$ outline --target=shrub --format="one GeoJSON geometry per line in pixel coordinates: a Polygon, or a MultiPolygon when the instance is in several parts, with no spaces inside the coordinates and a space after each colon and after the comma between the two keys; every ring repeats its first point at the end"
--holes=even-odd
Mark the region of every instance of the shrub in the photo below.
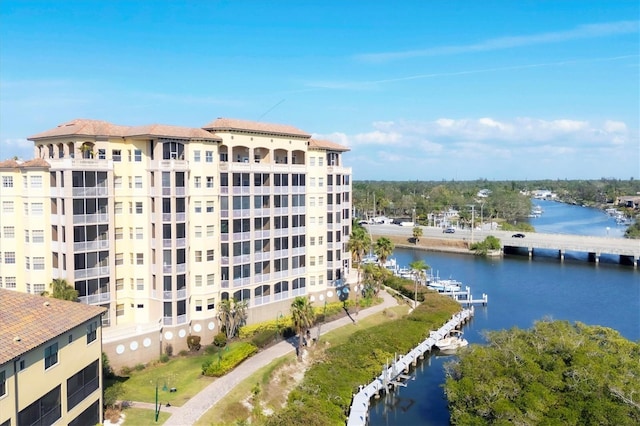
{"type": "Polygon", "coordinates": [[[107,354],[104,352],[102,352],[102,368],[103,378],[107,379],[112,378],[115,376],[115,375],[112,368],[111,368],[107,354]]]}
{"type": "Polygon", "coordinates": [[[170,357],[171,356],[173,355],[173,346],[169,343],[168,342],[165,346],[165,354],[170,357]]]}
{"type": "Polygon", "coordinates": [[[189,354],[189,351],[185,350],[181,350],[179,353],[180,356],[185,356],[189,354]]]}
{"type": "Polygon", "coordinates": [[[257,347],[251,343],[241,342],[227,348],[219,352],[217,356],[214,356],[202,365],[202,373],[207,376],[220,377],[222,376],[234,368],[243,361],[257,352],[257,347]]]}
{"type": "Polygon", "coordinates": [[[126,377],[130,375],[132,370],[130,367],[126,366],[125,366],[120,369],[120,376],[122,376],[126,377]]]}
{"type": "Polygon", "coordinates": [[[116,403],[120,398],[120,397],[124,392],[124,388],[121,382],[114,382],[112,385],[104,389],[103,400],[103,405],[106,407],[114,407],[116,403]]]}
{"type": "Polygon", "coordinates": [[[166,353],[161,355],[159,359],[161,363],[167,363],[169,360],[170,359],[168,355],[166,353]]]}
{"type": "Polygon", "coordinates": [[[141,363],[137,363],[139,364],[136,364],[134,368],[136,371],[140,371],[144,370],[145,366],[145,365],[141,363]]]}
{"type": "Polygon", "coordinates": [[[217,347],[223,347],[226,345],[227,341],[227,337],[225,333],[221,332],[214,337],[213,344],[217,347]]]}
{"type": "Polygon", "coordinates": [[[252,343],[259,348],[263,348],[270,343],[276,338],[276,332],[272,330],[265,330],[261,332],[254,335],[251,340],[252,343]]]}
{"type": "Polygon", "coordinates": [[[189,335],[187,338],[187,345],[190,351],[199,351],[201,347],[201,337],[196,335],[189,335]]]}

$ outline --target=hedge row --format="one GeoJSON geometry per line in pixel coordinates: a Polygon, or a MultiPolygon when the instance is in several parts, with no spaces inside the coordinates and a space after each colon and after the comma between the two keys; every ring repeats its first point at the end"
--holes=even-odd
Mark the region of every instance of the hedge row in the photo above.
{"type": "Polygon", "coordinates": [[[255,345],[245,342],[238,342],[219,350],[217,354],[208,359],[202,366],[202,374],[207,376],[220,377],[229,372],[243,361],[256,353],[258,349],[255,345]]]}

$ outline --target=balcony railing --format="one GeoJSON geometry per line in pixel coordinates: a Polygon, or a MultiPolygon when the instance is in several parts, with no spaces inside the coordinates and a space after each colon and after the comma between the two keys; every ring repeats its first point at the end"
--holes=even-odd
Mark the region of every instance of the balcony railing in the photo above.
{"type": "Polygon", "coordinates": [[[163,317],[163,323],[165,326],[169,326],[173,324],[173,318],[171,317],[163,317]]]}
{"type": "Polygon", "coordinates": [[[292,290],[292,296],[294,297],[307,294],[306,293],[306,287],[300,287],[300,288],[292,290]]]}
{"type": "Polygon", "coordinates": [[[78,242],[74,243],[73,247],[75,252],[85,251],[89,250],[108,249],[109,247],[109,240],[95,240],[97,241],[92,241],[78,242]]]}
{"type": "Polygon", "coordinates": [[[173,296],[173,292],[171,291],[163,291],[163,300],[171,300],[173,296]]]}
{"type": "Polygon", "coordinates": [[[187,322],[187,315],[185,314],[181,315],[178,315],[177,318],[177,325],[184,324],[187,322]]]}
{"type": "Polygon", "coordinates": [[[99,388],[99,381],[98,377],[97,377],[84,384],[84,386],[77,390],[72,394],[68,395],[67,400],[67,411],[74,407],[80,402],[86,398],[99,388]]]}
{"type": "Polygon", "coordinates": [[[251,284],[251,278],[249,277],[245,277],[243,278],[237,278],[233,279],[233,287],[240,287],[245,286],[251,284]]]}
{"type": "Polygon", "coordinates": [[[274,296],[274,301],[282,300],[290,298],[289,297],[289,290],[278,293],[275,293],[274,296]]]}
{"type": "Polygon", "coordinates": [[[269,260],[271,256],[271,253],[269,252],[258,252],[254,253],[254,260],[257,261],[269,260]]]}
{"type": "Polygon", "coordinates": [[[262,305],[270,302],[271,296],[269,295],[265,295],[267,296],[258,296],[253,299],[253,305],[256,306],[262,305]]]}
{"type": "Polygon", "coordinates": [[[109,222],[109,215],[106,213],[101,213],[97,214],[77,215],[73,215],[73,224],[86,224],[101,223],[105,223],[109,222]]]}
{"type": "Polygon", "coordinates": [[[106,293],[101,293],[84,296],[78,298],[80,302],[85,304],[92,305],[108,303],[111,301],[110,292],[104,292],[106,293]]]}
{"type": "Polygon", "coordinates": [[[78,270],[74,270],[74,275],[75,279],[87,278],[94,277],[109,275],[110,270],[108,266],[100,267],[78,270]]]}
{"type": "Polygon", "coordinates": [[[187,293],[186,288],[182,288],[182,289],[177,290],[177,298],[179,299],[183,299],[187,297],[187,293]]]}
{"type": "Polygon", "coordinates": [[[75,187],[71,190],[74,197],[88,197],[105,196],[109,196],[108,191],[109,192],[107,187],[75,187]]]}

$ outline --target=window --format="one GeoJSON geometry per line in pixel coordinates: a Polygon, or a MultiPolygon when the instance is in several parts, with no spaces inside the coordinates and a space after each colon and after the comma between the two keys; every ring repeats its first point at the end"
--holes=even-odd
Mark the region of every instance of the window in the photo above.
{"type": "Polygon", "coordinates": [[[142,189],[143,187],[143,185],[142,176],[135,176],[134,179],[134,184],[136,189],[142,189]]]}
{"type": "Polygon", "coordinates": [[[43,243],[44,241],[44,230],[33,230],[32,235],[32,242],[35,243],[43,243]]]}
{"type": "Polygon", "coordinates": [[[31,206],[31,214],[39,216],[43,214],[44,209],[43,208],[43,203],[32,203],[31,206]]]}
{"type": "Polygon", "coordinates": [[[0,397],[6,395],[6,375],[5,371],[0,371],[0,397]]]}
{"type": "Polygon", "coordinates": [[[208,163],[212,163],[213,161],[213,151],[206,151],[205,154],[205,161],[208,163]]]}
{"type": "Polygon", "coordinates": [[[96,340],[97,338],[97,321],[91,321],[87,326],[87,331],[86,335],[87,343],[88,344],[96,340]]]}
{"type": "Polygon", "coordinates": [[[15,264],[15,252],[5,252],[4,257],[4,263],[7,264],[15,264]]]}
{"type": "Polygon", "coordinates": [[[212,176],[207,176],[206,179],[206,187],[209,188],[213,188],[213,183],[214,181],[212,176]]]}
{"type": "Polygon", "coordinates": [[[318,166],[323,166],[323,159],[324,158],[320,157],[318,159],[318,166]]]}
{"type": "Polygon", "coordinates": [[[122,188],[123,183],[123,179],[122,176],[114,176],[114,187],[115,189],[119,189],[122,188]]]}
{"type": "Polygon", "coordinates": [[[201,213],[202,211],[202,202],[200,201],[195,201],[194,204],[194,212],[197,213],[201,213]]]}
{"type": "Polygon", "coordinates": [[[45,370],[58,363],[58,344],[57,342],[45,348],[44,360],[45,362],[45,370]]]}
{"type": "Polygon", "coordinates": [[[195,275],[195,286],[197,287],[201,287],[202,285],[202,275],[195,275]]]}
{"type": "Polygon", "coordinates": [[[142,214],[143,212],[143,203],[141,202],[137,202],[135,203],[136,209],[136,214],[142,214]]]}
{"type": "Polygon", "coordinates": [[[317,159],[314,157],[310,157],[310,166],[315,166],[316,162],[315,160],[317,159]]]}
{"type": "Polygon", "coordinates": [[[99,388],[98,361],[95,361],[72,376],[67,381],[67,410],[70,410],[92,393],[99,388]]]}
{"type": "Polygon", "coordinates": [[[202,236],[202,227],[200,226],[195,226],[195,232],[194,230],[195,238],[201,238],[202,236]]]}
{"type": "Polygon", "coordinates": [[[141,291],[145,290],[144,289],[144,279],[140,278],[137,278],[136,281],[136,290],[141,291]]]}
{"type": "Polygon", "coordinates": [[[212,201],[207,201],[206,204],[206,212],[209,213],[213,213],[214,209],[214,202],[212,201]]]}
{"type": "Polygon", "coordinates": [[[207,256],[207,261],[213,261],[214,259],[214,251],[212,248],[211,250],[207,250],[206,254],[207,256]]]}
{"type": "Polygon", "coordinates": [[[118,278],[120,279],[116,279],[116,289],[117,291],[125,289],[124,288],[124,279],[122,278],[118,278]]]}
{"type": "Polygon", "coordinates": [[[15,238],[15,228],[12,226],[6,226],[4,227],[3,228],[3,237],[6,238],[15,238]]]}
{"type": "Polygon", "coordinates": [[[116,316],[124,316],[124,311],[125,309],[124,304],[119,304],[117,305],[116,306],[116,316]]]}
{"type": "Polygon", "coordinates": [[[144,253],[136,253],[136,264],[139,265],[144,265],[144,253]]]}
{"type": "Polygon", "coordinates": [[[115,162],[120,162],[122,161],[122,157],[121,150],[112,150],[112,160],[115,162]]]}
{"type": "Polygon", "coordinates": [[[29,230],[25,230],[25,242],[30,242],[30,232],[29,230]]]}
{"type": "Polygon", "coordinates": [[[201,177],[199,176],[195,176],[194,179],[194,187],[197,188],[201,188],[201,177]]]}
{"type": "Polygon", "coordinates": [[[45,264],[44,257],[33,257],[33,269],[36,270],[44,270],[45,268],[45,264]]]}
{"type": "Polygon", "coordinates": [[[322,177],[320,177],[318,181],[318,185],[319,187],[323,187],[324,185],[324,178],[322,177]]]}
{"type": "Polygon", "coordinates": [[[98,149],[98,159],[103,160],[107,159],[106,158],[106,150],[104,149],[98,149]]]}
{"type": "Polygon", "coordinates": [[[207,310],[213,310],[215,306],[214,299],[215,298],[210,298],[208,299],[207,300],[207,310]]]}
{"type": "Polygon", "coordinates": [[[214,235],[214,225],[207,225],[206,230],[206,236],[209,237],[213,237],[214,235]]]}
{"type": "Polygon", "coordinates": [[[123,212],[123,203],[121,202],[115,202],[114,205],[114,210],[115,214],[122,214],[123,212]]]}
{"type": "Polygon", "coordinates": [[[5,188],[13,188],[14,185],[13,180],[13,176],[3,176],[2,179],[2,186],[5,188]]]}
{"type": "Polygon", "coordinates": [[[196,299],[195,302],[195,311],[197,312],[201,312],[202,310],[202,300],[198,299],[196,299]]]}
{"type": "Polygon", "coordinates": [[[41,295],[45,290],[45,284],[34,284],[34,294],[39,295],[41,295]]]}
{"type": "Polygon", "coordinates": [[[198,250],[196,250],[195,253],[195,262],[202,262],[202,251],[198,250]]]}
{"type": "Polygon", "coordinates": [[[50,425],[55,423],[61,416],[61,385],[59,385],[18,413],[17,420],[17,424],[22,425],[50,425]]]}
{"type": "Polygon", "coordinates": [[[123,253],[116,253],[115,256],[115,265],[123,265],[124,263],[124,258],[123,253]]]}
{"type": "Polygon", "coordinates": [[[6,277],[5,280],[5,288],[10,289],[16,289],[16,277],[6,277]]]}
{"type": "Polygon", "coordinates": [[[142,160],[142,151],[140,150],[135,150],[134,153],[134,158],[135,162],[141,162],[142,160]]]}
{"type": "Polygon", "coordinates": [[[194,162],[200,162],[201,160],[201,151],[199,150],[195,150],[194,153],[194,162]]]}
{"type": "Polygon", "coordinates": [[[31,188],[36,189],[41,189],[43,184],[42,176],[31,176],[30,181],[31,188]]]}
{"type": "Polygon", "coordinates": [[[315,187],[316,185],[316,179],[315,177],[311,177],[310,180],[310,185],[311,187],[315,187]]]}
{"type": "Polygon", "coordinates": [[[136,227],[135,230],[135,236],[137,240],[139,240],[143,239],[143,228],[141,227],[136,227]]]}
{"type": "Polygon", "coordinates": [[[316,237],[310,237],[310,244],[311,246],[315,246],[316,244],[316,237]]]}
{"type": "Polygon", "coordinates": [[[2,212],[5,213],[14,213],[14,205],[13,201],[3,201],[2,204],[2,212]]]}
{"type": "Polygon", "coordinates": [[[213,286],[215,281],[215,275],[213,274],[208,274],[207,277],[207,286],[213,286]]]}
{"type": "Polygon", "coordinates": [[[25,268],[26,270],[30,270],[31,269],[30,266],[30,257],[26,256],[28,257],[25,257],[25,268]]]}
{"type": "Polygon", "coordinates": [[[123,228],[121,227],[117,227],[114,232],[115,236],[113,237],[117,240],[119,240],[123,239],[123,228]]]}

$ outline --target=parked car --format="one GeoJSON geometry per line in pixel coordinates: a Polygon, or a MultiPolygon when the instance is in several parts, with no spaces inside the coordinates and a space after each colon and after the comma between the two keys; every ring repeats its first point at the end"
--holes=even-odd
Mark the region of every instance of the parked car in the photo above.
{"type": "Polygon", "coordinates": [[[521,233],[517,233],[512,235],[512,238],[524,238],[525,236],[525,235],[521,233]]]}
{"type": "Polygon", "coordinates": [[[443,233],[455,233],[455,228],[447,228],[443,230],[443,233]]]}

